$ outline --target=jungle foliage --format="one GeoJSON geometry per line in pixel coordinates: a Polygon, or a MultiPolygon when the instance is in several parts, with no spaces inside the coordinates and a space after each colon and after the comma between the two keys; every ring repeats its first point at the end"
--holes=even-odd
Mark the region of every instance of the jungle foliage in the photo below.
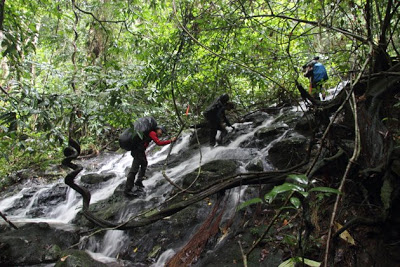
{"type": "Polygon", "coordinates": [[[249,111],[260,105],[296,103],[299,95],[294,81],[306,82],[299,67],[318,54],[331,75],[327,86],[333,87],[341,81],[351,79],[359,73],[365,60],[371,56],[370,73],[387,70],[400,53],[394,44],[399,43],[399,2],[391,0],[361,1],[294,1],[290,0],[274,1],[202,1],[194,0],[174,1],[139,0],[117,1],[70,0],[8,1],[0,0],[0,40],[1,44],[0,93],[0,182],[10,172],[30,165],[41,167],[61,158],[61,150],[67,143],[69,136],[80,140],[84,149],[100,149],[115,140],[116,132],[130,124],[136,118],[150,114],[174,128],[201,120],[201,110],[220,93],[228,92],[237,104],[238,111],[249,111]],[[189,116],[183,116],[189,104],[190,110],[189,116]]]}

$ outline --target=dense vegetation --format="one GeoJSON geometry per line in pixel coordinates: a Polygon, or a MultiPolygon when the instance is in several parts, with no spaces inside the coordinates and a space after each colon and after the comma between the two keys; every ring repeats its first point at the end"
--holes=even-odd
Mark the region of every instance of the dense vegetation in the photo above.
{"type": "Polygon", "coordinates": [[[331,77],[328,86],[334,86],[341,80],[350,78],[353,73],[357,74],[364,60],[371,55],[370,46],[386,57],[395,57],[399,55],[394,44],[399,42],[398,3],[392,0],[327,2],[315,1],[298,2],[294,1],[208,1],[75,1],[3,1],[0,10],[1,50],[2,54],[0,79],[1,163],[1,180],[9,171],[32,165],[40,166],[59,158],[60,148],[64,147],[68,136],[73,136],[81,141],[85,148],[100,149],[115,138],[115,131],[126,126],[138,117],[151,113],[174,128],[186,120],[197,121],[199,112],[220,92],[229,92],[240,109],[251,110],[257,104],[266,105],[296,100],[298,94],[294,85],[296,79],[306,81],[299,72],[300,66],[315,55],[319,55],[327,67],[331,77]],[[180,117],[190,104],[190,117],[180,117]]]}
{"type": "MultiPolygon", "coordinates": [[[[307,182],[318,170],[327,174],[321,180],[342,191],[345,180],[351,176],[354,194],[346,197],[346,203],[368,202],[368,212],[355,215],[356,223],[364,225],[395,225],[399,207],[394,204],[400,197],[400,184],[395,178],[400,172],[399,132],[400,102],[400,54],[396,44],[400,43],[400,2],[394,0],[304,1],[179,1],[109,1],[58,1],[10,1],[0,0],[0,38],[2,54],[0,72],[0,188],[8,184],[7,174],[26,167],[43,169],[62,158],[61,151],[67,144],[69,137],[79,140],[85,153],[116,147],[116,137],[119,131],[129,125],[138,117],[152,115],[175,131],[201,121],[201,111],[219,94],[227,91],[236,105],[237,119],[243,114],[275,105],[297,104],[301,96],[314,102],[316,122],[323,136],[325,158],[317,162],[320,155],[315,156],[310,168],[301,170],[296,178],[307,182]],[[350,81],[345,90],[356,94],[342,94],[332,101],[323,103],[314,101],[302,91],[308,82],[301,72],[301,66],[318,54],[328,70],[330,78],[326,86],[333,87],[343,81],[350,81]],[[340,146],[341,136],[334,131],[328,136],[329,127],[319,114],[337,115],[343,107],[343,129],[353,140],[347,151],[340,146]],[[335,161],[345,154],[345,159],[335,171],[322,164],[325,159],[335,161]],[[368,220],[367,216],[373,216],[375,220],[368,220]]],[[[331,222],[325,225],[331,232],[339,199],[338,197],[333,208],[331,203],[324,203],[331,213],[331,222]]],[[[319,200],[306,199],[302,204],[303,210],[314,206],[319,200]]],[[[285,192],[298,193],[295,186],[284,184],[285,192]]],[[[210,188],[210,195],[224,189],[222,183],[219,188],[210,188]]],[[[304,227],[309,227],[305,210],[304,227]]]]}

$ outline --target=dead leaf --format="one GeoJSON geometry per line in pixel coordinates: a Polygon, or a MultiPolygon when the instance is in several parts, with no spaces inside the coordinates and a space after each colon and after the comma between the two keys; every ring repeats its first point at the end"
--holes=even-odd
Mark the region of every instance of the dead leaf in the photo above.
{"type": "Polygon", "coordinates": [[[64,262],[70,255],[66,255],[68,256],[65,256],[60,259],[62,261],[60,262],[64,262]]]}
{"type": "Polygon", "coordinates": [[[135,254],[138,250],[138,247],[135,247],[133,251],[135,254]]]}
{"type": "MultiPolygon", "coordinates": [[[[346,230],[339,235],[341,239],[342,238],[345,241],[353,245],[355,245],[355,241],[353,237],[351,236],[347,230],[346,230]]],[[[341,224],[336,222],[335,224],[335,228],[336,226],[337,230],[340,230],[343,226],[341,224]]]]}

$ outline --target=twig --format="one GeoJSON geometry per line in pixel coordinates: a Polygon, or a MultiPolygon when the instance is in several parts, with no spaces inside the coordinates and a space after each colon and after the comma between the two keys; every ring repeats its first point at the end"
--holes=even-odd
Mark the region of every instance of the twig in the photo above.
{"type": "Polygon", "coordinates": [[[328,258],[330,246],[330,242],[335,219],[339,203],[343,189],[345,181],[353,164],[356,162],[359,156],[361,147],[360,142],[360,132],[358,124],[358,120],[356,102],[354,93],[353,91],[352,96],[351,106],[353,111],[354,116],[355,136],[355,146],[352,157],[349,161],[339,187],[338,190],[341,194],[337,194],[336,200],[334,206],[330,222],[327,239],[324,260],[324,267],[328,267],[328,258]]]}
{"type": "Polygon", "coordinates": [[[19,228],[12,223],[12,222],[7,219],[5,215],[1,212],[0,211],[0,216],[12,227],[15,229],[17,229],[19,228]]]}
{"type": "Polygon", "coordinates": [[[76,9],[81,12],[87,15],[93,16],[92,17],[93,19],[98,22],[105,32],[107,33],[109,32],[105,27],[103,24],[103,22],[108,23],[122,23],[124,24],[126,28],[128,28],[125,20],[119,20],[115,21],[111,20],[102,20],[96,17],[92,12],[86,11],[82,9],[78,6],[76,4],[74,0],[73,3],[73,4],[76,9]]]}
{"type": "Polygon", "coordinates": [[[248,19],[259,18],[264,18],[268,17],[294,21],[294,22],[298,22],[311,25],[325,28],[334,31],[344,34],[347,37],[352,37],[359,41],[363,42],[364,43],[368,43],[368,39],[363,36],[359,35],[356,34],[345,29],[340,28],[329,25],[330,24],[321,23],[317,21],[311,21],[283,15],[266,14],[263,14],[259,15],[249,16],[242,18],[248,20],[248,19]]]}
{"type": "Polygon", "coordinates": [[[1,86],[0,85],[0,90],[5,94],[8,96],[8,92],[1,86]]]}
{"type": "Polygon", "coordinates": [[[244,252],[241,244],[239,240],[238,242],[242,256],[243,260],[243,266],[245,267],[249,266],[247,264],[247,256],[244,252]]]}

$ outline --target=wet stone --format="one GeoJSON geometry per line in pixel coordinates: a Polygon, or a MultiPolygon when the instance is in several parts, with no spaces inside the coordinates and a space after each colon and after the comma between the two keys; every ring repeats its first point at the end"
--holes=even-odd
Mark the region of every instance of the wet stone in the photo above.
{"type": "Polygon", "coordinates": [[[90,184],[96,184],[104,182],[116,177],[116,174],[114,173],[109,173],[105,172],[107,173],[92,173],[84,175],[82,175],[81,180],[83,183],[90,184]]]}
{"type": "Polygon", "coordinates": [[[264,169],[263,163],[262,159],[258,158],[254,158],[256,159],[251,160],[245,167],[247,171],[251,171],[256,172],[265,170],[264,169]]]}
{"type": "Polygon", "coordinates": [[[284,169],[298,164],[302,162],[305,158],[307,154],[307,140],[304,136],[298,135],[294,135],[287,138],[281,140],[273,145],[269,151],[268,159],[273,165],[279,169],[284,169]]]}

